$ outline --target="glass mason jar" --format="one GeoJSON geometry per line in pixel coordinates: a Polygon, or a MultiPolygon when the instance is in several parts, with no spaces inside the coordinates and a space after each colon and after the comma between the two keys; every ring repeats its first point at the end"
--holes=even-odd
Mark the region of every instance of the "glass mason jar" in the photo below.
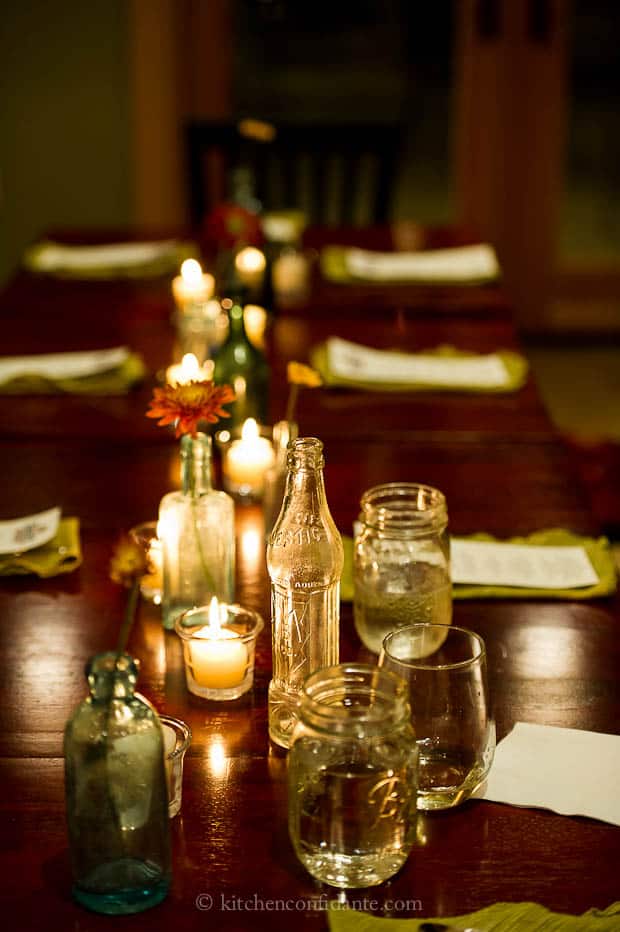
{"type": "Polygon", "coordinates": [[[433,487],[412,483],[389,483],[372,488],[362,495],[358,530],[354,541],[354,617],[356,630],[363,644],[377,654],[387,634],[399,627],[422,622],[451,624],[452,608],[447,508],[444,495],[433,487]]]}
{"type": "Polygon", "coordinates": [[[342,540],[331,516],[325,494],[323,474],[323,444],[317,438],[298,438],[288,452],[288,471],[283,505],[267,546],[267,564],[271,582],[271,604],[273,675],[269,688],[269,736],[277,744],[288,748],[297,713],[298,695],[306,676],[321,667],[337,664],[339,657],[340,580],[344,561],[342,540]]]}
{"type": "Polygon", "coordinates": [[[128,655],[109,652],[95,656],[86,668],[90,694],[77,708],[66,727],[64,740],[66,809],[73,878],[73,895],[78,902],[96,912],[108,914],[125,914],[138,912],[157,904],[166,896],[170,881],[170,852],[167,793],[162,728],[156,712],[146,699],[133,693],[137,678],[137,663],[128,655]]]}
{"type": "Polygon", "coordinates": [[[181,442],[182,490],[166,494],[160,502],[158,532],[162,546],[163,568],[162,617],[164,628],[173,629],[175,619],[190,608],[207,603],[213,595],[225,602],[233,602],[235,560],[234,505],[232,498],[223,491],[213,489],[211,483],[211,438],[199,432],[196,437],[184,436],[181,442]]]}
{"type": "Polygon", "coordinates": [[[322,669],[306,678],[300,700],[299,717],[293,733],[288,765],[289,793],[289,831],[297,856],[311,874],[320,881],[338,887],[360,888],[379,884],[395,874],[407,859],[415,838],[418,751],[411,723],[406,682],[385,669],[351,662],[322,669]]]}

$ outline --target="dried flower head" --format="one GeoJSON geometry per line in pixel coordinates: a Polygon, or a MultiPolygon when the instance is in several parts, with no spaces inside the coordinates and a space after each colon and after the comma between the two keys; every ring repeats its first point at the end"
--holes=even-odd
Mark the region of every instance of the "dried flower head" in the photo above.
{"type": "Polygon", "coordinates": [[[148,572],[149,568],[147,557],[142,547],[136,542],[124,535],[116,545],[109,567],[110,576],[113,581],[129,588],[144,575],[148,572]]]}
{"type": "Polygon", "coordinates": [[[204,381],[192,381],[185,384],[167,385],[163,388],[155,388],[146,417],[159,418],[158,425],[163,426],[170,424],[176,424],[175,436],[179,437],[184,434],[196,435],[198,423],[202,420],[215,424],[222,417],[230,417],[230,413],[221,406],[235,400],[235,394],[229,385],[216,386],[210,381],[204,381]]]}
{"type": "Polygon", "coordinates": [[[294,361],[290,361],[287,366],[287,380],[292,385],[297,385],[309,387],[320,387],[322,384],[322,379],[319,373],[314,369],[307,365],[294,361]]]}

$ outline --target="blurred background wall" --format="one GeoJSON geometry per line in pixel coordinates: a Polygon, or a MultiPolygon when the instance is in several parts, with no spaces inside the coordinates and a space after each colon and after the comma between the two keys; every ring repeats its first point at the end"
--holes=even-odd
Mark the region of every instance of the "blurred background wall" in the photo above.
{"type": "Polygon", "coordinates": [[[279,0],[4,0],[0,28],[0,72],[2,89],[0,275],[4,279],[15,266],[26,244],[53,227],[180,226],[188,217],[183,128],[188,121],[249,115],[275,120],[399,121],[406,132],[392,215],[427,222],[467,223],[496,245],[522,326],[530,331],[620,331],[620,131],[617,118],[620,102],[620,4],[613,0],[359,0],[355,5],[317,0],[310,4],[279,0]]]}

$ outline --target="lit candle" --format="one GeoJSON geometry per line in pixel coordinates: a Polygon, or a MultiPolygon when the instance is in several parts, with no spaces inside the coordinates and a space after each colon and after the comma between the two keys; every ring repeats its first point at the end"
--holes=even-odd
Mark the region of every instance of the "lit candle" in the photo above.
{"type": "Polygon", "coordinates": [[[172,365],[166,369],[166,380],[169,385],[182,384],[186,384],[192,381],[196,381],[211,380],[213,372],[213,362],[210,360],[205,361],[204,365],[200,366],[197,357],[192,353],[188,353],[183,356],[181,363],[172,365]]]}
{"type": "Polygon", "coordinates": [[[265,471],[273,465],[275,457],[272,445],[266,438],[260,436],[258,424],[252,417],[244,422],[242,429],[241,439],[235,440],[226,451],[223,462],[223,472],[229,488],[239,492],[244,495],[259,495],[263,492],[265,471]]]}
{"type": "Polygon", "coordinates": [[[300,297],[306,294],[308,290],[310,269],[308,259],[303,253],[294,251],[286,251],[273,262],[273,285],[276,295],[283,298],[291,298],[300,297]]]}
{"type": "Polygon", "coordinates": [[[239,251],[235,258],[235,266],[240,281],[253,291],[259,290],[261,287],[266,265],[265,255],[259,249],[252,247],[247,247],[239,251]]]}
{"type": "Polygon", "coordinates": [[[267,312],[263,307],[256,305],[249,304],[244,307],[244,322],[247,335],[251,343],[256,347],[261,350],[265,348],[265,333],[267,321],[267,312]]]}
{"type": "Polygon", "coordinates": [[[239,636],[229,629],[221,626],[226,617],[226,605],[220,606],[215,595],[209,605],[209,623],[193,633],[189,645],[193,675],[194,679],[199,686],[217,689],[226,689],[237,686],[242,683],[246,674],[248,659],[247,649],[239,636]]]}
{"type": "Polygon", "coordinates": [[[204,304],[213,296],[215,281],[213,276],[203,272],[199,262],[194,259],[186,259],[181,266],[181,274],[173,278],[172,289],[176,305],[180,311],[187,311],[197,304],[204,304]]]}

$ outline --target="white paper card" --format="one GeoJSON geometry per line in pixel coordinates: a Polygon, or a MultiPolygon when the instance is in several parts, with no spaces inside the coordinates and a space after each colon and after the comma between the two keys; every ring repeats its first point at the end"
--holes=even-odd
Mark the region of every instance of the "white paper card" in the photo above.
{"type": "Polygon", "coordinates": [[[56,535],[61,513],[60,507],[53,508],[36,514],[12,520],[0,521],[0,554],[23,552],[36,548],[46,543],[56,535]]]}
{"type": "Polygon", "coordinates": [[[88,268],[130,267],[143,265],[169,255],[176,245],[176,240],[166,240],[153,242],[132,242],[97,245],[64,245],[52,242],[45,243],[36,254],[35,264],[37,268],[43,271],[52,271],[58,269],[78,270],[88,268]]]}
{"type": "Polygon", "coordinates": [[[620,825],[620,793],[618,789],[618,775],[620,771],[620,736],[518,722],[510,733],[498,744],[484,795],[484,799],[520,806],[543,808],[565,815],[582,815],[620,825]]]}
{"type": "Polygon", "coordinates": [[[408,385],[413,383],[429,385],[467,387],[502,388],[509,382],[509,375],[501,358],[496,354],[467,357],[454,356],[444,357],[427,354],[411,354],[373,349],[332,336],[327,342],[328,368],[333,376],[358,381],[408,385]]]}
{"type": "Polygon", "coordinates": [[[0,383],[18,377],[35,375],[51,378],[80,378],[111,370],[118,367],[127,359],[129,352],[128,347],[118,347],[110,349],[76,352],[24,356],[0,357],[0,383]]]}
{"type": "Polygon", "coordinates": [[[564,589],[585,587],[597,584],[599,579],[584,548],[579,546],[543,546],[451,539],[451,574],[453,583],[523,587],[541,589],[564,589]]]}
{"type": "Polygon", "coordinates": [[[461,282],[487,280],[497,278],[500,271],[495,251],[489,244],[479,244],[470,246],[415,252],[376,252],[353,248],[349,249],[344,253],[347,270],[351,276],[374,281],[403,281],[408,280],[454,282],[461,282]]]}

